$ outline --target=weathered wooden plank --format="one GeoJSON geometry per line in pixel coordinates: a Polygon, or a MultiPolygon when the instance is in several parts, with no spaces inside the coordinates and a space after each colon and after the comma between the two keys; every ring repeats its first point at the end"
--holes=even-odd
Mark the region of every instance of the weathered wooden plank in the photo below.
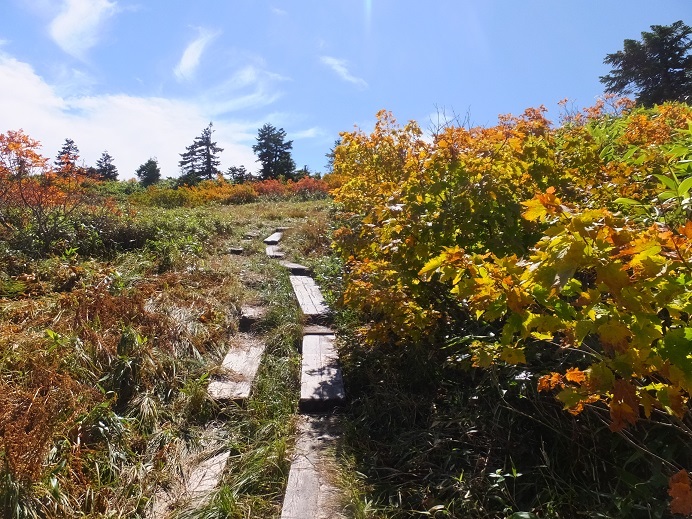
{"type": "Polygon", "coordinates": [[[299,408],[303,411],[322,411],[331,408],[345,401],[345,393],[341,371],[338,362],[338,355],[333,345],[334,335],[304,335],[302,345],[301,391],[300,395],[299,408]]]}
{"type": "Polygon", "coordinates": [[[209,493],[217,486],[220,480],[230,453],[229,451],[224,451],[204,460],[192,470],[186,483],[186,492],[192,499],[209,493]]]}
{"type": "Polygon", "coordinates": [[[281,239],[283,234],[282,232],[276,232],[264,239],[264,243],[268,245],[277,245],[281,239]]]}
{"type": "Polygon", "coordinates": [[[334,462],[329,455],[329,449],[333,444],[336,435],[335,416],[301,416],[298,425],[298,435],[293,460],[291,466],[280,519],[340,519],[346,517],[342,510],[343,497],[331,480],[334,462]]]}
{"type": "Polygon", "coordinates": [[[282,258],[286,255],[284,253],[280,251],[280,249],[278,245],[268,245],[266,248],[266,253],[269,258],[282,258]]]}
{"type": "Polygon", "coordinates": [[[295,275],[304,276],[309,276],[311,272],[309,268],[300,264],[294,263],[287,261],[281,261],[280,264],[284,267],[289,270],[291,274],[295,275]]]}
{"type": "Polygon", "coordinates": [[[187,450],[179,450],[180,459],[169,467],[172,479],[165,487],[159,488],[150,501],[151,506],[146,515],[147,519],[170,519],[177,512],[194,509],[204,505],[212,495],[212,491],[217,487],[221,480],[230,452],[224,449],[224,443],[221,437],[221,430],[213,427],[203,435],[200,441],[206,447],[203,452],[193,453],[187,450]]]}
{"type": "Polygon", "coordinates": [[[266,346],[262,341],[247,334],[241,334],[239,342],[231,348],[221,364],[222,372],[219,377],[211,381],[208,387],[208,393],[212,399],[223,401],[243,401],[249,397],[254,379],[266,346]]]}
{"type": "Polygon", "coordinates": [[[327,318],[329,315],[329,310],[319,289],[312,278],[305,276],[289,276],[295,294],[303,314],[310,319],[319,318],[327,318]]]}
{"type": "Polygon", "coordinates": [[[241,308],[241,312],[239,320],[239,330],[242,332],[246,332],[251,330],[265,315],[267,311],[267,307],[253,306],[245,306],[241,308]]]}
{"type": "Polygon", "coordinates": [[[303,335],[334,335],[334,330],[328,326],[316,325],[308,325],[303,327],[303,335]]]}

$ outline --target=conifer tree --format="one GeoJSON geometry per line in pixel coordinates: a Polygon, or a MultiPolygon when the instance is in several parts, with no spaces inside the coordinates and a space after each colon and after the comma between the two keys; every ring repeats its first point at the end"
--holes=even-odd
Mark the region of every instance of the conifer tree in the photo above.
{"type": "Polygon", "coordinates": [[[209,179],[213,179],[221,172],[218,168],[220,164],[218,154],[224,150],[216,145],[218,144],[212,141],[213,125],[210,121],[208,126],[203,130],[201,135],[195,138],[192,144],[186,148],[185,152],[181,154],[181,160],[178,162],[181,170],[181,175],[179,179],[179,184],[195,185],[202,180],[209,179]]]}
{"type": "Polygon", "coordinates": [[[100,179],[105,180],[117,180],[118,174],[117,167],[113,163],[113,157],[106,151],[104,151],[101,156],[98,160],[96,164],[96,172],[100,179]]]}
{"type": "Polygon", "coordinates": [[[651,25],[652,32],[642,31],[642,41],[625,39],[623,50],[607,55],[603,62],[613,66],[609,74],[599,78],[606,87],[606,92],[621,94],[635,94],[637,103],[648,107],[668,101],[677,101],[688,102],[692,99],[692,29],[680,20],[669,26],[651,25]]]}
{"type": "Polygon", "coordinates": [[[160,180],[161,174],[159,166],[156,158],[149,158],[146,162],[139,166],[139,167],[136,171],[136,175],[138,178],[140,183],[143,187],[147,187],[156,183],[160,180]]]}
{"type": "Polygon", "coordinates": [[[77,162],[79,156],[79,150],[73,139],[66,138],[62,147],[58,153],[54,162],[54,169],[59,175],[68,176],[78,171],[77,162]]]}
{"type": "Polygon", "coordinates": [[[286,133],[283,129],[278,129],[268,123],[258,130],[257,144],[253,145],[253,150],[258,157],[257,162],[261,162],[260,176],[262,180],[275,179],[282,177],[286,179],[293,179],[294,175],[295,163],[291,157],[292,141],[285,141],[286,133]]]}

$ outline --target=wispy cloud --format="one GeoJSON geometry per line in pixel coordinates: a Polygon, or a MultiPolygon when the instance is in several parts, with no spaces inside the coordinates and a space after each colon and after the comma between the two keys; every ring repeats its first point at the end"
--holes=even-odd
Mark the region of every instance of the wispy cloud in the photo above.
{"type": "Polygon", "coordinates": [[[264,67],[260,59],[256,64],[249,64],[236,71],[228,80],[210,89],[204,94],[205,104],[209,112],[220,115],[245,109],[260,108],[273,103],[281,97],[282,93],[277,86],[280,82],[289,81],[287,77],[268,71],[264,67]]]}
{"type": "Polygon", "coordinates": [[[275,15],[281,16],[285,16],[289,13],[288,12],[282,9],[276,7],[272,7],[271,10],[275,15]]]}
{"type": "Polygon", "coordinates": [[[180,60],[174,69],[174,74],[179,81],[189,80],[193,78],[198,67],[203,53],[208,44],[221,33],[199,28],[199,34],[197,38],[187,45],[182,55],[180,60]]]}
{"type": "Polygon", "coordinates": [[[362,89],[368,88],[368,84],[364,79],[354,76],[348,69],[346,60],[341,59],[329,56],[323,56],[319,59],[322,63],[330,68],[343,80],[353,84],[362,89]]]}
{"type": "Polygon", "coordinates": [[[104,22],[119,11],[117,3],[106,0],[64,0],[59,13],[50,23],[49,32],[54,41],[67,53],[79,59],[84,59],[87,51],[98,43],[104,22]]]}
{"type": "Polygon", "coordinates": [[[319,127],[312,127],[307,129],[291,133],[291,138],[295,140],[310,139],[319,137],[323,137],[327,133],[319,127]]]}

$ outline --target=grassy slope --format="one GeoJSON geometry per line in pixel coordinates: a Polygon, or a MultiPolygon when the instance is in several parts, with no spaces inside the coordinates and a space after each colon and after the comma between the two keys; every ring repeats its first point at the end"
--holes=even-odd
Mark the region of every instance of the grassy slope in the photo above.
{"type": "Polygon", "coordinates": [[[5,249],[2,260],[4,298],[0,299],[0,509],[3,517],[142,517],[157,486],[169,483],[178,464],[197,448],[209,424],[222,421],[224,440],[232,452],[227,478],[209,508],[186,515],[207,516],[222,512],[231,517],[270,517],[278,515],[287,469],[285,452],[290,445],[297,386],[296,340],[301,333],[284,270],[265,258],[261,238],[280,225],[303,226],[306,232],[293,243],[309,252],[324,225],[324,202],[288,203],[277,202],[213,209],[140,211],[128,230],[137,238],[148,232],[140,247],[105,260],[82,258],[72,249],[61,256],[35,260],[5,249]],[[247,302],[263,302],[272,308],[262,330],[270,348],[260,371],[255,394],[245,409],[233,409],[223,416],[205,394],[209,375],[222,357],[236,329],[240,306],[247,302]],[[247,230],[260,231],[260,239],[247,243],[244,256],[227,256],[227,247],[238,244],[247,230]]]}

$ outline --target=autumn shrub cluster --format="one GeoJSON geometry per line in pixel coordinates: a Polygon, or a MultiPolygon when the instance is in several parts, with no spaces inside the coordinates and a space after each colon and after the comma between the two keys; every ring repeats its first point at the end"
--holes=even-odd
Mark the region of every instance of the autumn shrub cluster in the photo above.
{"type": "Polygon", "coordinates": [[[307,200],[323,198],[328,195],[329,187],[324,181],[310,177],[305,177],[297,181],[268,180],[242,183],[237,184],[231,183],[222,178],[214,180],[205,180],[194,186],[183,186],[177,187],[152,185],[144,192],[133,195],[132,199],[141,204],[162,207],[197,207],[209,204],[220,204],[225,205],[249,203],[260,200],[285,200],[292,199],[307,200]]]}
{"type": "Polygon", "coordinates": [[[435,350],[468,372],[503,366],[522,366],[521,380],[529,380],[539,391],[552,393],[570,414],[593,412],[607,420],[611,431],[622,433],[645,452],[650,441],[639,427],[643,422],[663,423],[678,436],[661,470],[670,477],[671,512],[692,514],[692,492],[687,470],[691,469],[692,414],[689,406],[692,389],[692,202],[692,108],[684,104],[667,104],[650,109],[634,109],[627,102],[617,100],[608,108],[603,102],[582,112],[567,114],[556,128],[544,117],[544,108],[526,110],[521,116],[502,116],[496,126],[484,128],[443,127],[429,140],[414,122],[400,127],[390,113],[380,112],[373,133],[346,132],[335,152],[334,171],[342,185],[333,191],[341,227],[335,233],[336,249],[346,266],[343,302],[360,315],[360,338],[369,349],[388,345],[435,350]]]}

